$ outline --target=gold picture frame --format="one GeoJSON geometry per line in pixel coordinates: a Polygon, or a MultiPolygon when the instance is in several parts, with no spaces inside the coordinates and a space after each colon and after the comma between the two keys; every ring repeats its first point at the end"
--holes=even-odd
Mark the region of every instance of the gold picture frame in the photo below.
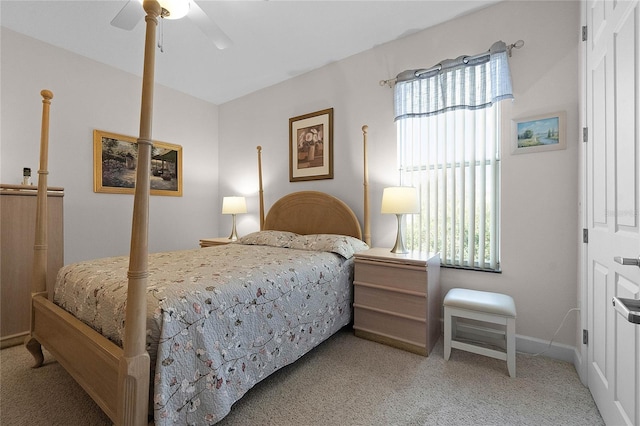
{"type": "Polygon", "coordinates": [[[333,179],[333,108],[319,111],[295,117],[289,119],[290,159],[290,182],[326,179],[333,179]]]}
{"type": "MultiPolygon", "coordinates": [[[[133,137],[99,130],[94,130],[93,140],[94,144],[94,192],[103,193],[134,194],[136,174],[137,148],[137,139],[133,137]]],[[[153,141],[152,158],[150,182],[150,195],[177,196],[182,196],[183,191],[182,168],[182,146],[163,142],[153,141]]]]}

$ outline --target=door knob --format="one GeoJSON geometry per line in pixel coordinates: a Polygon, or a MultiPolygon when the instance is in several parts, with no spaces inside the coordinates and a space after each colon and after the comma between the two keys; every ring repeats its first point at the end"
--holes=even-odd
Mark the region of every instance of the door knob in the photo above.
{"type": "Polygon", "coordinates": [[[625,265],[629,265],[636,266],[640,267],[640,256],[636,259],[632,258],[625,258],[617,256],[615,258],[614,256],[614,261],[620,264],[625,265]]]}

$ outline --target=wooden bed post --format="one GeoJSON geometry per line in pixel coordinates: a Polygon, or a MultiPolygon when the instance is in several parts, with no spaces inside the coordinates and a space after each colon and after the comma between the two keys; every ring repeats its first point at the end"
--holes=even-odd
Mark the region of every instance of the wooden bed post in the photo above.
{"type": "MultiPolygon", "coordinates": [[[[47,179],[48,171],[49,114],[51,101],[53,94],[50,90],[42,90],[41,93],[43,105],[41,130],[40,159],[38,174],[37,205],[33,265],[32,272],[31,293],[32,299],[40,295],[48,298],[46,284],[47,276],[48,232],[47,228],[48,210],[47,205],[48,199],[47,195],[48,187],[47,179]]],[[[33,337],[34,323],[33,307],[31,307],[31,335],[26,338],[25,345],[36,361],[33,367],[40,367],[44,360],[40,343],[33,337]]]]}
{"type": "Polygon", "coordinates": [[[146,349],[146,293],[148,277],[148,227],[150,180],[150,170],[152,143],[152,127],[155,51],[157,19],[163,11],[157,0],[144,0],[143,7],[146,13],[146,32],[141,106],[140,131],[138,141],[138,155],[129,264],[125,332],[123,347],[124,354],[119,363],[117,425],[148,425],[148,414],[150,359],[146,349]]]}
{"type": "Polygon", "coordinates": [[[262,173],[261,154],[262,147],[257,145],[258,158],[258,166],[259,188],[259,197],[260,231],[264,230],[264,208],[263,187],[262,173]]]}
{"type": "Polygon", "coordinates": [[[362,129],[363,134],[364,168],[364,235],[364,242],[371,247],[370,217],[369,200],[368,177],[368,171],[367,148],[367,138],[368,126],[363,124],[362,129]]]}

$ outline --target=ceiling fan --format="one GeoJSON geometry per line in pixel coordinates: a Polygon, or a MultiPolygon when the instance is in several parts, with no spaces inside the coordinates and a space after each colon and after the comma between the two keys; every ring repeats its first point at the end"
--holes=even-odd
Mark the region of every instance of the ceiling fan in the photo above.
{"type": "MultiPolygon", "coordinates": [[[[186,15],[190,19],[197,25],[200,29],[214,44],[220,50],[228,48],[232,43],[230,39],[215,22],[211,20],[208,16],[197,4],[194,0],[160,0],[158,1],[163,9],[162,17],[170,19],[178,19],[186,15]],[[173,13],[169,12],[171,9],[173,13]]],[[[112,20],[110,25],[126,30],[130,31],[144,18],[145,14],[144,10],[141,4],[143,0],[128,0],[126,4],[112,20]]]]}

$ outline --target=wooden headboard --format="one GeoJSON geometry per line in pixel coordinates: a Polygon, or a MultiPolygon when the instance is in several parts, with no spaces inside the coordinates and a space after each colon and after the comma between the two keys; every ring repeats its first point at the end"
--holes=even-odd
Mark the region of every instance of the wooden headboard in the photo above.
{"type": "Polygon", "coordinates": [[[362,233],[359,221],[349,206],[339,199],[325,193],[314,191],[302,191],[289,194],[279,199],[270,209],[265,219],[264,230],[279,230],[293,232],[299,234],[335,234],[352,236],[362,240],[362,233]]]}

